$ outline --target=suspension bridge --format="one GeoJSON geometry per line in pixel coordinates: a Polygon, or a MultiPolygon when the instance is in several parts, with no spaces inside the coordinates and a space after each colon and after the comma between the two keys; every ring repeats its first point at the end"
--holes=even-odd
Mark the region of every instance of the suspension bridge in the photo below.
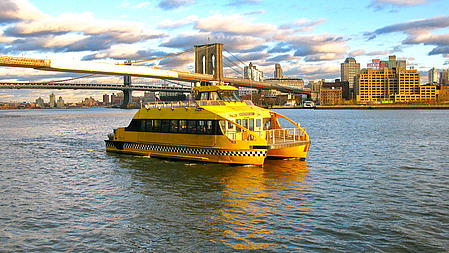
{"type": "Polygon", "coordinates": [[[70,79],[47,82],[24,83],[14,82],[0,82],[0,88],[5,89],[83,89],[106,90],[122,90],[125,98],[122,106],[125,108],[131,99],[132,91],[161,91],[188,92],[190,88],[180,85],[176,87],[167,87],[151,85],[131,84],[131,77],[138,77],[176,81],[186,82],[191,84],[198,83],[223,82],[240,87],[247,87],[261,89],[272,89],[290,93],[310,95],[310,91],[305,91],[296,87],[287,86],[251,80],[238,77],[242,75],[243,69],[240,64],[246,65],[240,59],[226,50],[230,57],[223,56],[223,44],[217,43],[212,44],[198,45],[193,48],[178,53],[145,60],[131,61],[127,61],[124,63],[102,63],[85,61],[73,62],[58,60],[28,58],[24,57],[0,56],[0,66],[24,68],[30,68],[43,71],[50,71],[72,73],[83,73],[87,75],[70,79]],[[194,52],[195,58],[195,72],[193,73],[138,65],[145,63],[178,56],[194,52]],[[123,84],[76,83],[67,82],[72,80],[90,77],[95,75],[100,75],[123,76],[123,84]],[[233,72],[237,73],[237,77],[226,77],[224,75],[224,69],[233,72]],[[230,59],[232,56],[235,60],[230,59]]]}

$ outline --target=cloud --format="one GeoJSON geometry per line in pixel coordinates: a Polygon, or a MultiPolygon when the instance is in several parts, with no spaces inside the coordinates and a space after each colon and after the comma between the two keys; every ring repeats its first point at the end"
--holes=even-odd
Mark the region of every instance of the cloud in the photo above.
{"type": "Polygon", "coordinates": [[[391,33],[398,32],[406,34],[408,36],[402,42],[403,45],[416,45],[420,44],[437,46],[433,50],[429,52],[429,55],[440,54],[444,54],[445,51],[444,48],[449,42],[449,33],[443,33],[445,34],[437,33],[439,34],[431,33],[435,30],[449,28],[449,16],[442,16],[440,17],[434,17],[427,19],[423,19],[400,23],[380,28],[370,33],[365,33],[365,36],[369,37],[369,39],[374,39],[376,36],[391,33]]]}
{"type": "Polygon", "coordinates": [[[429,0],[372,0],[371,5],[374,6],[392,5],[397,6],[412,6],[417,5],[424,4],[429,0]]]}
{"type": "Polygon", "coordinates": [[[146,2],[142,2],[132,5],[128,0],[125,0],[120,4],[120,8],[135,9],[150,8],[148,7],[152,4],[151,3],[147,1],[146,2]]]}
{"type": "Polygon", "coordinates": [[[271,62],[276,63],[283,61],[287,61],[291,60],[298,59],[298,57],[295,57],[289,54],[283,54],[279,55],[272,57],[266,59],[267,62],[271,62]]]}
{"type": "Polygon", "coordinates": [[[198,16],[193,15],[185,18],[185,19],[173,21],[169,19],[164,20],[158,24],[158,27],[161,28],[173,29],[178,28],[196,23],[197,20],[198,22],[198,16]]]}
{"type": "Polygon", "coordinates": [[[37,20],[46,16],[36,8],[27,0],[2,0],[0,3],[0,22],[5,22],[7,23],[22,20],[37,20]]]}
{"type": "Polygon", "coordinates": [[[294,56],[305,56],[307,60],[311,61],[324,60],[332,60],[340,58],[345,54],[348,48],[346,44],[346,40],[339,36],[324,34],[319,35],[295,36],[288,38],[286,41],[296,50],[294,56]]]}
{"type": "Polygon", "coordinates": [[[160,46],[185,50],[186,49],[191,48],[195,45],[207,44],[216,42],[223,43],[226,50],[233,52],[237,52],[241,50],[250,50],[256,47],[263,45],[265,42],[265,40],[255,37],[249,36],[229,35],[221,33],[197,32],[192,33],[183,33],[162,42],[160,46]]]}
{"type": "Polygon", "coordinates": [[[262,1],[260,0],[231,0],[228,4],[228,5],[233,6],[250,5],[255,5],[260,3],[262,1]]]}
{"type": "Polygon", "coordinates": [[[64,13],[57,17],[46,16],[45,18],[38,20],[28,20],[19,22],[9,26],[3,31],[0,43],[4,41],[6,36],[12,43],[5,45],[0,45],[1,53],[15,53],[25,51],[60,52],[94,51],[107,49],[116,44],[126,43],[131,44],[164,37],[166,33],[146,29],[143,23],[114,20],[100,20],[95,18],[92,13],[85,12],[80,14],[64,13]]]}
{"type": "Polygon", "coordinates": [[[361,49],[357,49],[359,50],[355,50],[349,53],[349,56],[353,57],[363,55],[366,53],[365,50],[361,49]]]}
{"type": "Polygon", "coordinates": [[[218,33],[218,32],[236,35],[244,35],[259,36],[259,37],[268,35],[274,33],[278,28],[274,25],[266,23],[259,23],[255,24],[248,22],[248,18],[242,16],[237,14],[229,16],[225,16],[219,14],[202,19],[197,22],[195,28],[203,32],[211,32],[218,33]]]}
{"type": "Polygon", "coordinates": [[[161,0],[158,6],[163,9],[165,10],[169,10],[176,9],[195,2],[194,0],[161,0]]]}
{"type": "Polygon", "coordinates": [[[313,21],[308,19],[302,18],[293,22],[289,27],[293,28],[296,32],[306,32],[313,31],[314,27],[327,21],[327,20],[323,18],[316,20],[313,21]]]}
{"type": "Polygon", "coordinates": [[[265,14],[265,10],[254,10],[256,11],[252,11],[244,13],[243,16],[256,15],[265,14]]]}
{"type": "Polygon", "coordinates": [[[334,79],[340,77],[340,66],[337,64],[309,64],[305,65],[301,65],[288,69],[284,70],[284,74],[291,76],[298,76],[304,79],[311,80],[324,79],[334,79]]]}
{"type": "Polygon", "coordinates": [[[143,49],[139,46],[135,45],[119,44],[111,46],[108,50],[106,50],[87,55],[82,58],[82,60],[87,60],[104,59],[108,58],[116,60],[140,60],[154,58],[164,56],[168,54],[168,53],[162,51],[158,51],[150,49],[143,49]]]}

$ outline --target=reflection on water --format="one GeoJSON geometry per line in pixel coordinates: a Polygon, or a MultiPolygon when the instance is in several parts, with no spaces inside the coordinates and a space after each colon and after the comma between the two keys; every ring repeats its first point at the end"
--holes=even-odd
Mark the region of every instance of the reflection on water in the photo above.
{"type": "Polygon", "coordinates": [[[223,234],[222,239],[217,239],[217,243],[221,243],[235,249],[267,249],[279,247],[275,242],[281,240],[294,240],[294,238],[282,233],[281,226],[288,226],[288,222],[279,224],[275,216],[280,216],[289,215],[289,213],[298,213],[307,211],[301,202],[301,197],[297,195],[297,191],[306,189],[305,179],[307,172],[307,165],[305,161],[293,160],[268,160],[263,167],[239,167],[235,168],[234,173],[222,179],[224,186],[222,191],[223,205],[216,209],[210,218],[209,226],[214,230],[223,234]],[[278,194],[283,188],[283,195],[278,194]],[[289,188],[294,190],[288,191],[289,188]]]}
{"type": "Polygon", "coordinates": [[[306,214],[309,208],[304,201],[304,197],[297,193],[306,190],[307,162],[298,160],[268,160],[263,167],[251,166],[233,166],[218,164],[207,164],[149,158],[135,157],[112,154],[117,157],[121,167],[131,174],[132,190],[136,193],[142,194],[140,200],[135,202],[142,203],[142,212],[133,218],[129,227],[136,229],[131,233],[151,233],[154,237],[151,244],[154,248],[168,239],[175,249],[177,239],[170,237],[176,234],[182,233],[184,238],[200,227],[205,236],[215,235],[210,239],[213,244],[235,249],[265,249],[276,248],[279,241],[294,240],[297,234],[293,235],[286,231],[297,225],[298,221],[286,218],[306,214]],[[171,223],[176,221],[182,223],[184,227],[177,227],[177,232],[174,228],[154,226],[158,222],[171,223]]]}

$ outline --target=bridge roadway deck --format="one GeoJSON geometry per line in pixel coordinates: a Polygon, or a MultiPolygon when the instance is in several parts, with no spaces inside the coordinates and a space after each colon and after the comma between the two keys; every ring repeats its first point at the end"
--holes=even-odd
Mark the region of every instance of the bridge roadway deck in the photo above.
{"type": "Polygon", "coordinates": [[[154,86],[135,84],[129,86],[114,84],[82,83],[84,84],[64,83],[39,83],[41,82],[33,83],[7,82],[0,82],[0,89],[79,89],[102,90],[121,90],[144,91],[151,91],[174,92],[189,92],[192,90],[188,87],[181,87],[159,86],[154,86]]]}

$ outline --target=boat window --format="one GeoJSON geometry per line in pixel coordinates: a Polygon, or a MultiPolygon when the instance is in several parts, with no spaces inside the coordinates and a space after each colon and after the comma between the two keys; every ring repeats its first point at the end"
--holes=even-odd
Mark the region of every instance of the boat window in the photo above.
{"type": "MultiPolygon", "coordinates": [[[[241,119],[237,119],[236,122],[238,125],[241,125],[241,119]]],[[[239,128],[238,126],[236,129],[237,132],[240,132],[241,130],[240,126],[239,128]]]]}
{"type": "Polygon", "coordinates": [[[197,121],[195,120],[188,120],[188,133],[197,133],[197,121]]]}
{"type": "Polygon", "coordinates": [[[264,130],[268,130],[271,129],[271,118],[265,118],[263,119],[264,123],[264,130]]]}
{"type": "Polygon", "coordinates": [[[199,119],[198,124],[197,132],[201,134],[205,134],[206,132],[206,121],[202,120],[200,120],[199,119]]]}
{"type": "Polygon", "coordinates": [[[128,127],[125,128],[126,131],[140,131],[140,120],[134,119],[130,122],[130,123],[128,127]]]}
{"type": "Polygon", "coordinates": [[[223,101],[241,101],[240,97],[238,96],[237,91],[234,91],[226,90],[224,91],[220,91],[220,96],[223,101]]]}
{"type": "Polygon", "coordinates": [[[146,126],[144,131],[147,132],[151,132],[153,129],[153,120],[147,119],[149,120],[145,120],[146,122],[146,126]]]}
{"type": "Polygon", "coordinates": [[[228,122],[228,129],[234,129],[234,124],[230,122],[228,122]]]}
{"type": "Polygon", "coordinates": [[[169,120],[161,120],[161,132],[165,133],[169,132],[169,120]]]}
{"type": "Polygon", "coordinates": [[[252,131],[254,131],[254,119],[249,119],[249,128],[248,129],[252,131]]]}
{"type": "Polygon", "coordinates": [[[179,131],[181,133],[187,133],[187,120],[180,120],[179,127],[180,128],[179,131]]]}
{"type": "Polygon", "coordinates": [[[170,132],[173,133],[177,133],[178,131],[179,126],[178,125],[178,120],[170,120],[170,132]]]}
{"type": "Polygon", "coordinates": [[[159,120],[153,120],[153,132],[159,132],[160,130],[161,125],[161,121],[159,120]]]}
{"type": "Polygon", "coordinates": [[[210,134],[214,134],[215,130],[214,132],[214,128],[213,121],[212,120],[208,120],[206,123],[206,133],[210,135],[210,134]]]}
{"type": "Polygon", "coordinates": [[[142,119],[133,119],[130,123],[128,127],[125,128],[125,131],[148,132],[176,133],[196,134],[215,135],[222,135],[223,133],[220,129],[219,124],[223,124],[223,127],[227,124],[223,121],[219,122],[218,120],[174,120],[164,119],[160,120],[142,119]]]}
{"type": "Polygon", "coordinates": [[[209,100],[220,100],[219,96],[217,92],[210,92],[209,96],[209,100]]]}
{"type": "Polygon", "coordinates": [[[248,119],[243,119],[243,127],[248,128],[248,119]]]}
{"type": "Polygon", "coordinates": [[[261,119],[256,119],[256,127],[259,128],[261,127],[261,119]]]}

